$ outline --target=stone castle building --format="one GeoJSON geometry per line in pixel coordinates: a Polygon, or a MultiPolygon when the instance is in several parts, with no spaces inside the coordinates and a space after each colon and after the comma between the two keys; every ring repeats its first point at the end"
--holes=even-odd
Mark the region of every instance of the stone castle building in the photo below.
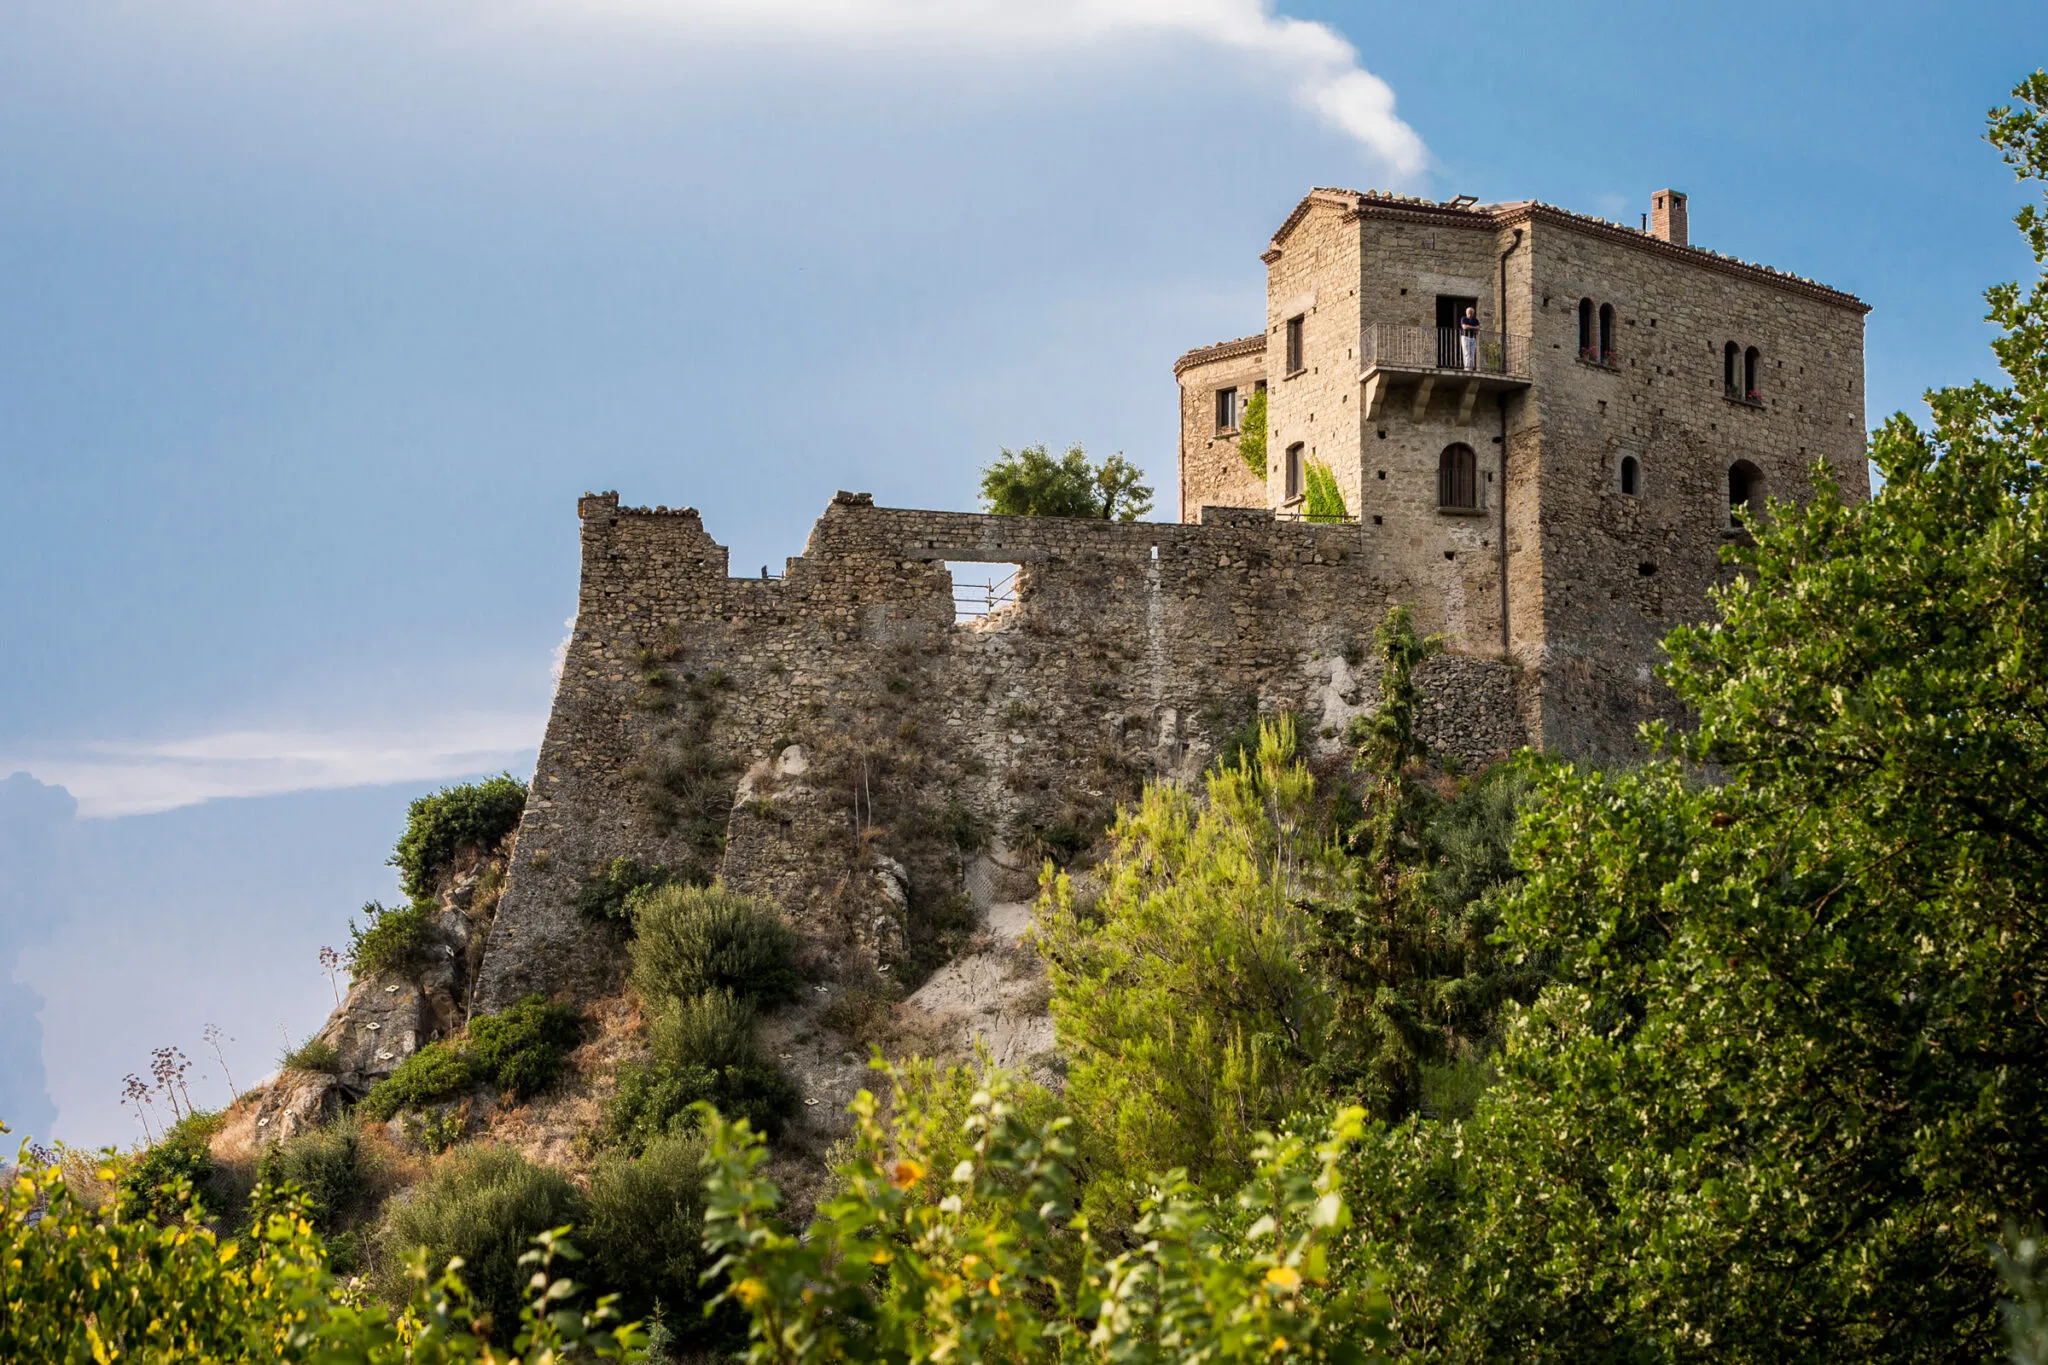
{"type": "Polygon", "coordinates": [[[1479,764],[1529,742],[1570,753],[1628,752],[1641,720],[1671,713],[1651,670],[1670,627],[1703,614],[1736,505],[1801,494],[1819,460],[1851,497],[1865,496],[1861,303],[1843,292],[1688,246],[1684,195],[1664,190],[1641,231],[1531,203],[1484,205],[1316,189],[1271,239],[1264,329],[1181,358],[1180,525],[880,508],[865,494],[839,493],[781,575],[737,576],[694,508],[625,508],[615,493],[583,497],[578,614],[474,1001],[495,1010],[533,989],[597,990],[617,965],[616,942],[577,905],[615,858],[694,870],[772,899],[817,943],[842,945],[885,972],[956,915],[973,858],[1000,853],[1023,863],[1084,845],[1147,777],[1197,778],[1229,736],[1264,714],[1295,714],[1312,749],[1333,754],[1349,722],[1378,705],[1374,630],[1398,602],[1450,647],[1421,670],[1423,736],[1440,752],[1479,764]],[[1241,413],[1260,385],[1268,392],[1267,468],[1260,479],[1239,455],[1241,413]],[[1311,476],[1343,497],[1337,520],[1304,517],[1311,476]],[[978,572],[1013,585],[972,608],[978,572]]]}
{"type": "Polygon", "coordinates": [[[1180,502],[1189,521],[1209,505],[1268,508],[1281,518],[1300,514],[1312,465],[1332,476],[1362,545],[1426,591],[1455,650],[1512,658],[1534,682],[1527,715],[1532,740],[1572,753],[1625,748],[1636,721],[1664,710],[1650,671],[1673,624],[1701,615],[1723,542],[1738,535],[1729,507],[1804,495],[1813,463],[1824,461],[1848,497],[1866,497],[1862,302],[1834,288],[1690,246],[1686,195],[1659,190],[1640,230],[1530,202],[1485,205],[1318,188],[1301,200],[1270,241],[1264,328],[1180,358],[1180,502]],[[1238,454],[1238,420],[1257,389],[1267,392],[1267,460],[1263,479],[1238,454]],[[1477,324],[1471,345],[1459,327],[1469,308],[1477,324]]]}

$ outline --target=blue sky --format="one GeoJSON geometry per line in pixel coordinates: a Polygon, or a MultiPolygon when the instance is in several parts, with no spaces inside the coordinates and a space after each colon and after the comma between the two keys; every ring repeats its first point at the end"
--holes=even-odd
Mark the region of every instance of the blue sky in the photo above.
{"type": "Polygon", "coordinates": [[[1264,241],[1303,191],[1315,184],[1545,200],[1634,223],[1656,187],[1689,191],[1696,243],[1819,278],[1867,299],[1871,417],[1914,406],[1923,388],[1989,375],[1980,290],[2029,268],[2007,219],[2023,199],[1981,136],[1983,112],[2048,53],[2048,12],[2038,5],[1404,6],[1141,0],[179,0],[13,0],[0,13],[0,631],[0,791],[0,1118],[78,1143],[128,1141],[118,1082],[163,1043],[199,1056],[208,1021],[234,1035],[227,1061],[244,1087],[332,1007],[315,955],[364,899],[396,892],[384,860],[411,796],[467,774],[530,767],[575,586],[577,493],[616,487],[629,502],[698,505],[742,572],[793,553],[837,487],[908,505],[971,506],[976,471],[1001,445],[1080,441],[1148,468],[1171,502],[1176,354],[1259,325],[1264,241]]]}

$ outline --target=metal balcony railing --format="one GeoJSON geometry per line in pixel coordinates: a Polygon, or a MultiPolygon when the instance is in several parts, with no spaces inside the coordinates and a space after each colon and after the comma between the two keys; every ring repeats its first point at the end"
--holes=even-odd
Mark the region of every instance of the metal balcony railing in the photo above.
{"type": "Polygon", "coordinates": [[[1362,341],[1362,369],[1380,367],[1395,370],[1461,372],[1521,379],[1529,378],[1529,336],[1481,332],[1469,359],[1460,329],[1385,326],[1376,324],[1366,328],[1362,341]]]}

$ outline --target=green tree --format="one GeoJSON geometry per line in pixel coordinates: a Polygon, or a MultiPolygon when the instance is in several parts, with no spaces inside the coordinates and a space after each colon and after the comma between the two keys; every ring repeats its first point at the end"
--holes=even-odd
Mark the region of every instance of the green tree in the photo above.
{"type": "MultiPolygon", "coordinates": [[[[2029,291],[2003,285],[1987,295],[2009,388],[1979,384],[1931,393],[1932,430],[1894,416],[1871,443],[1884,488],[1866,503],[1843,500],[1824,473],[1808,505],[1771,504],[1734,584],[1716,594],[1717,623],[1673,633],[1666,679],[1701,719],[1695,735],[1664,741],[1720,776],[1709,786],[1677,757],[1618,775],[1547,766],[1517,847],[1526,883],[1503,909],[1510,947],[1554,954],[1557,978],[1510,1034],[1499,1081],[1464,1125],[1406,1125],[1360,1162],[1361,1257],[1392,1272],[1405,1338],[1454,1359],[1983,1360],[1999,1350],[1998,1283],[1984,1252],[2008,1218],[2039,1225],[2048,1214],[2048,1015],[2048,920],[2040,887],[2048,832],[2048,268],[2029,291]]],[[[1992,138],[2025,180],[2048,180],[2048,77],[2036,73],[1992,119],[1992,138]]],[[[2018,219],[2038,262],[2048,267],[2048,222],[2032,205],[2018,219]]]]}
{"type": "Polygon", "coordinates": [[[1496,792],[1519,789],[1512,779],[1490,774],[1466,785],[1459,801],[1447,801],[1435,787],[1415,721],[1421,698],[1414,671],[1442,647],[1439,637],[1419,637],[1406,606],[1396,606],[1377,632],[1382,663],[1380,707],[1356,731],[1361,817],[1352,837],[1345,894],[1315,904],[1321,934],[1316,952],[1334,1001],[1332,1039],[1321,1069],[1335,1093],[1357,1098],[1377,1117],[1398,1120],[1417,1109],[1432,1083],[1458,1087],[1487,1063],[1503,1001],[1532,994],[1538,982],[1533,964],[1506,964],[1487,940],[1495,926],[1497,891],[1513,877],[1498,855],[1513,824],[1514,796],[1502,811],[1496,792]],[[1492,819],[1480,825],[1479,808],[1492,811],[1492,819]]]}
{"type": "Polygon", "coordinates": [[[1267,429],[1268,397],[1266,388],[1256,386],[1247,402],[1239,423],[1238,452],[1248,468],[1263,481],[1267,476],[1267,429]]]}
{"type": "Polygon", "coordinates": [[[1313,778],[1297,755],[1291,719],[1263,728],[1255,759],[1210,774],[1205,804],[1172,783],[1147,786],[1136,809],[1120,814],[1101,899],[1084,904],[1064,874],[1052,880],[1039,904],[1036,938],[1050,965],[1053,1015],[1068,1066],[1067,1102],[1087,1133],[1107,1145],[1115,1169],[1133,1172],[1186,1168],[1198,1182],[1241,1180],[1259,1132],[1320,1101],[1309,1072],[1322,1053],[1329,998],[1309,959],[1315,926],[1300,902],[1311,889],[1335,883],[1338,851],[1317,815],[1313,778]]]}
{"type": "Polygon", "coordinates": [[[526,785],[506,773],[484,781],[448,787],[409,803],[407,827],[388,861],[399,870],[405,894],[414,901],[428,901],[434,896],[436,879],[466,850],[489,851],[517,827],[527,796],[526,785]]]}
{"type": "Polygon", "coordinates": [[[1058,516],[1134,521],[1152,510],[1154,490],[1142,482],[1142,473],[1119,453],[1096,465],[1089,461],[1081,445],[1074,446],[1056,461],[1042,444],[1014,451],[1004,448],[996,461],[982,471],[981,498],[986,511],[1005,515],[1058,516]]]}
{"type": "Polygon", "coordinates": [[[801,1238],[780,1227],[781,1192],[759,1173],[768,1153],[750,1128],[704,1113],[712,1169],[707,1188],[707,1238],[726,1280],[724,1300],[738,1303],[749,1316],[750,1362],[905,1361],[1347,1361],[1383,1360],[1385,1299],[1371,1280],[1331,1283],[1329,1250],[1351,1217],[1338,1186],[1339,1160],[1362,1133],[1363,1116],[1354,1110],[1337,1114],[1322,1141],[1263,1136],[1255,1148],[1253,1176],[1228,1204],[1205,1202],[1175,1171],[1160,1178],[1144,1199],[1135,1248],[1110,1256],[1072,1209],[1074,1152],[1062,1116],[1035,1121],[1014,1100],[1014,1080],[994,1071],[980,1078],[958,1132],[942,1143],[947,1166],[921,1141],[927,1118],[917,1094],[898,1089],[888,1127],[867,1091],[856,1097],[853,1150],[836,1171],[839,1187],[801,1238]],[[1079,1253],[1075,1272],[1057,1273],[1068,1251],[1079,1253]]]}

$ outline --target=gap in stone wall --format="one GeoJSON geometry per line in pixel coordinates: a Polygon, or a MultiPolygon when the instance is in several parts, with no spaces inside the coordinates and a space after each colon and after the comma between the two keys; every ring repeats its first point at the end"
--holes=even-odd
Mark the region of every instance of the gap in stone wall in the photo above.
{"type": "Polygon", "coordinates": [[[1015,603],[1020,587],[1020,565],[1014,563],[967,561],[947,561],[946,567],[951,579],[956,625],[965,625],[979,621],[1015,603]]]}

